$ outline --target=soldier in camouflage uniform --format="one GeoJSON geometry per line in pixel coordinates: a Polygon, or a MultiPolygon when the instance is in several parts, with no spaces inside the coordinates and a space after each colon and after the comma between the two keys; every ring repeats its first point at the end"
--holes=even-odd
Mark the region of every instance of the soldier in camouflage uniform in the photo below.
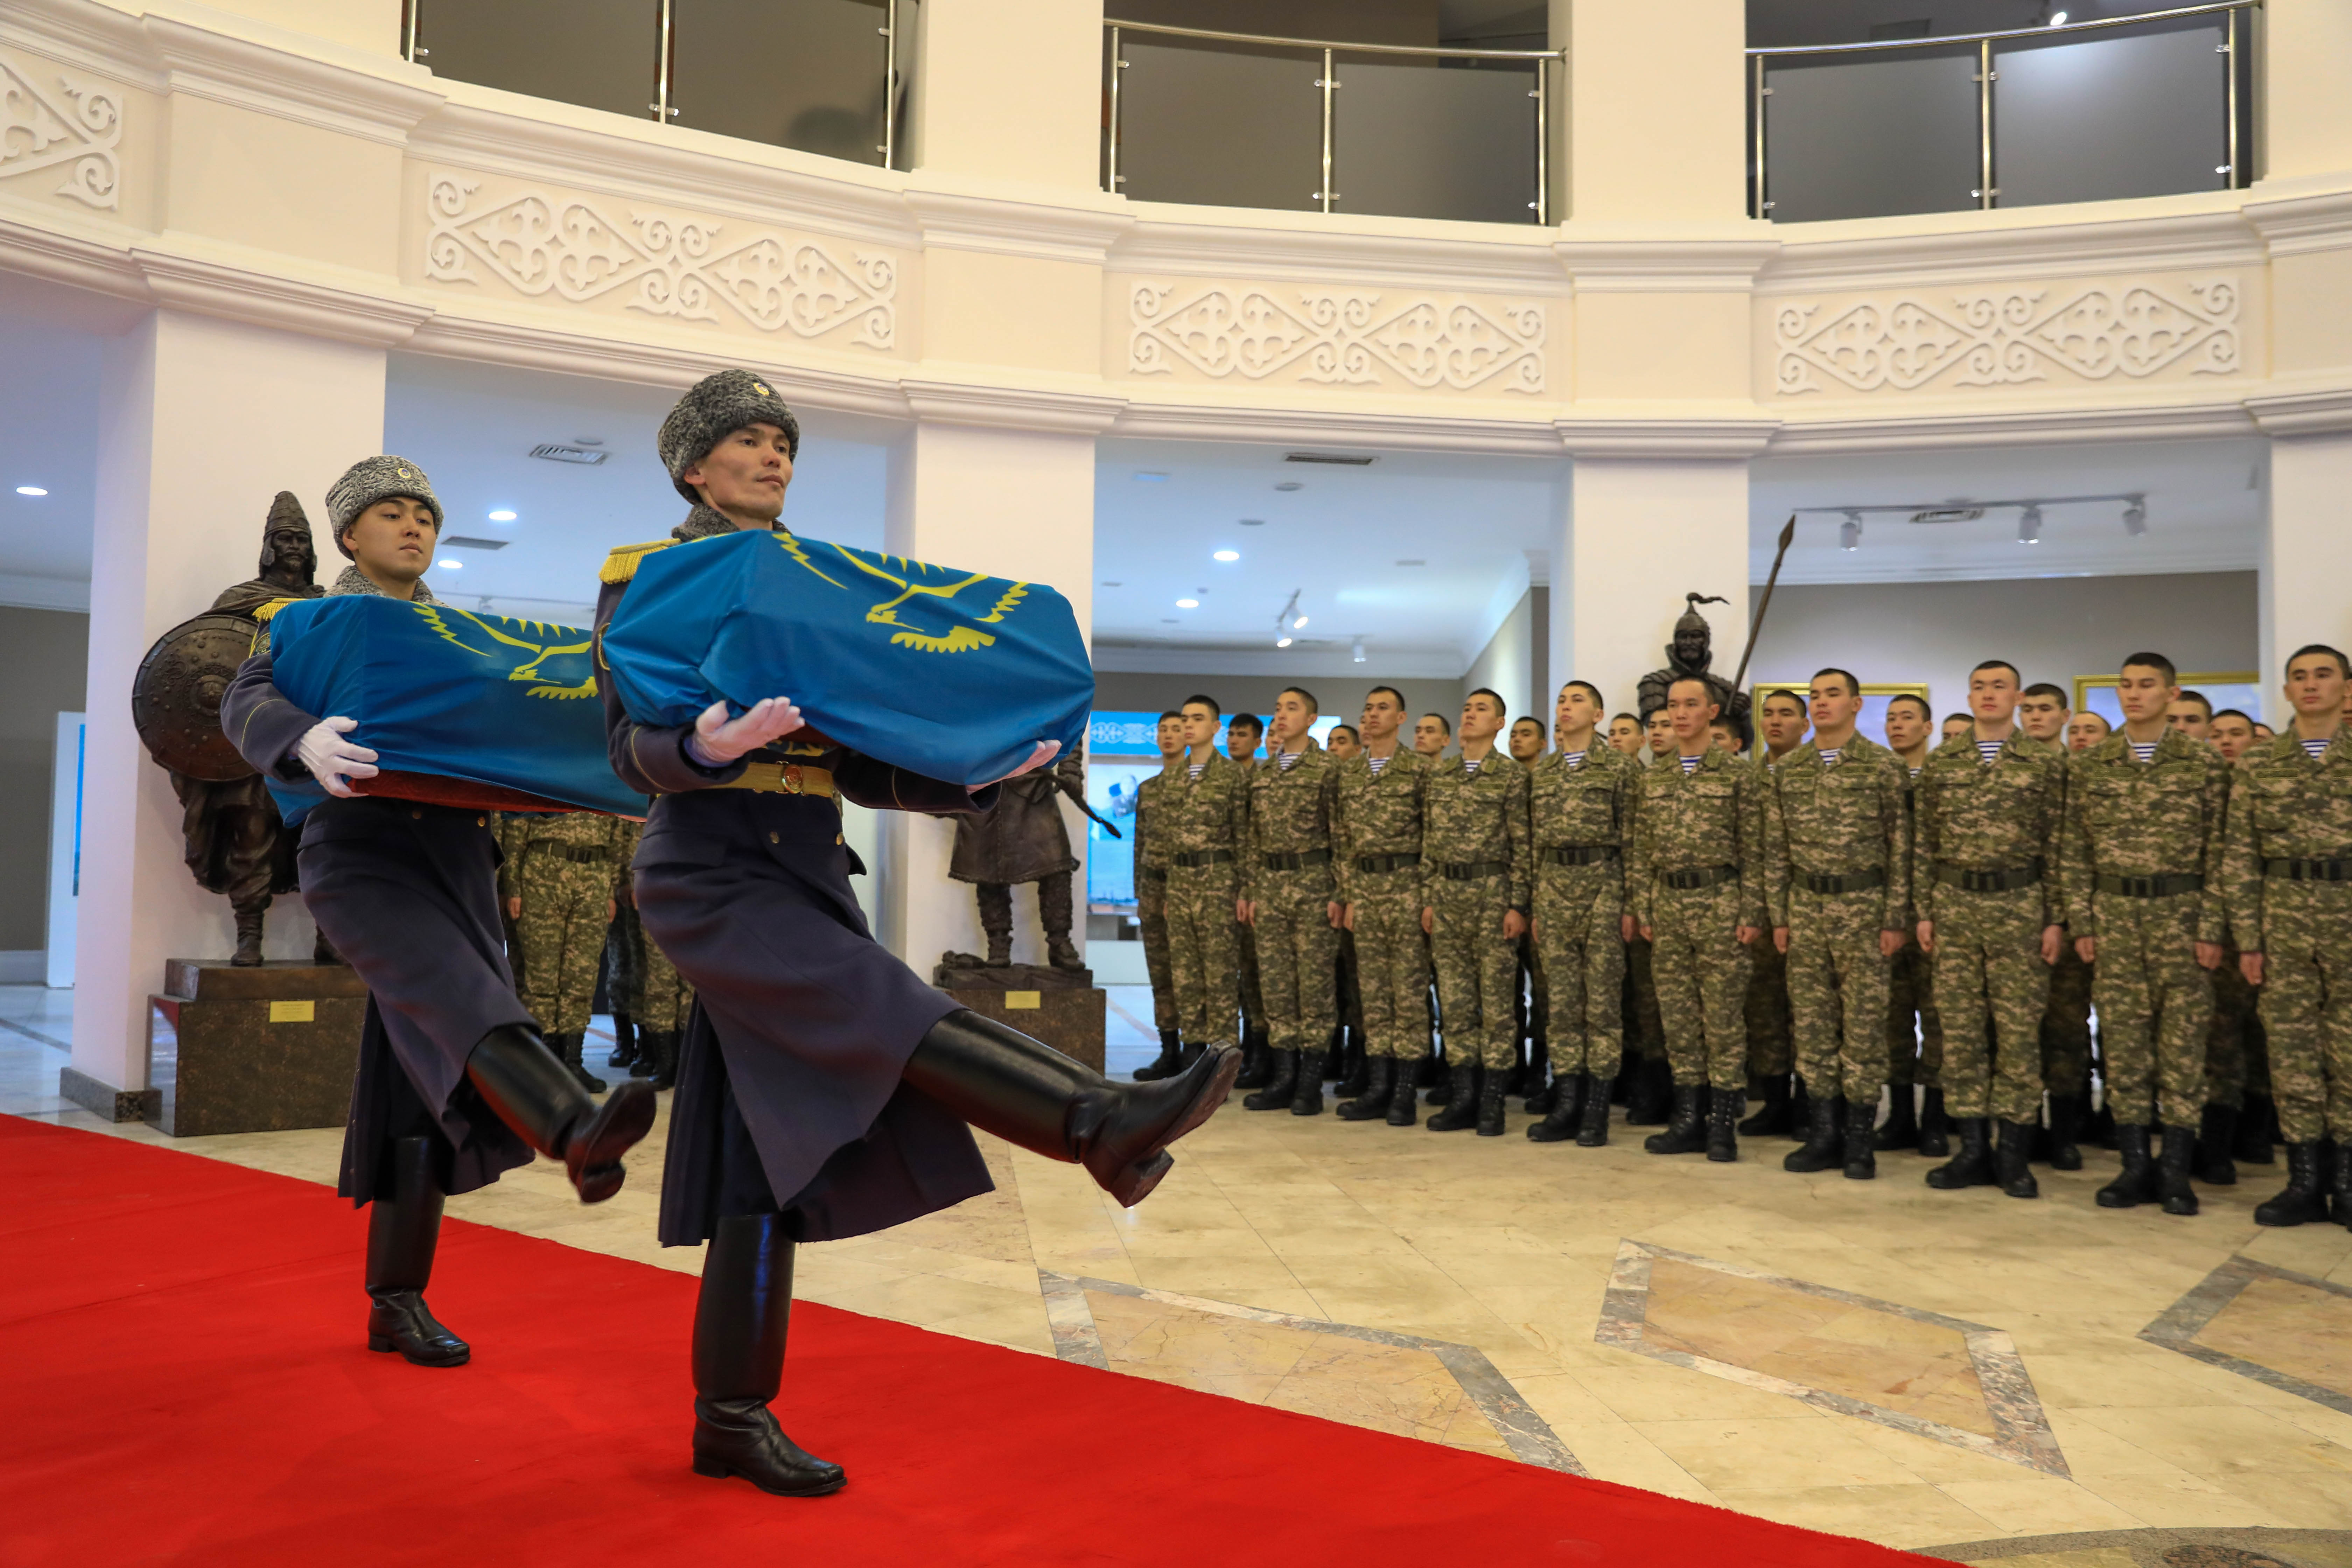
{"type": "Polygon", "coordinates": [[[2352,669],[2337,648],[2311,644],[2286,660],[2285,695],[2296,716],[2276,739],[2251,747],[2235,771],[2227,818],[2224,873],[2229,913],[2245,981],[2260,989],[2260,1016],[2267,1037],[2271,1087],[2288,1157],[2289,1185],[2254,1211],[2259,1225],[2291,1226],[2326,1219],[2331,1188],[2335,1220],[2352,1228],[2352,732],[2341,721],[2352,669]]]}
{"type": "Polygon", "coordinates": [[[1555,708],[1560,748],[1538,762],[1529,782],[1529,837],[1534,849],[1533,940],[1546,973],[1549,1016],[1546,1033],[1555,1095],[1549,1115],[1528,1128],[1528,1139],[1544,1143],[1574,1138],[1580,1147],[1600,1147],[1607,1142],[1611,1088],[1622,1065],[1622,1000],[1624,979],[1624,856],[1642,773],[1629,756],[1603,742],[1595,729],[1603,715],[1600,691],[1587,681],[1571,680],[1561,688],[1555,708]]]}
{"type": "Polygon", "coordinates": [[[1692,677],[1673,681],[1666,700],[1676,750],[1644,772],[1635,818],[1634,851],[1627,873],[1627,895],[1638,929],[1652,942],[1659,1000],[1675,1084],[1675,1114],[1666,1131],[1645,1141],[1646,1151],[1664,1154],[1706,1151],[1711,1162],[1735,1161],[1746,1074],[1745,1004],[1750,945],[1765,924],[1763,775],[1707,739],[1716,703],[1707,682],[1692,677]]]}
{"type": "MultiPolygon", "coordinates": [[[[2058,963],[2053,966],[2041,1030],[2042,1081],[2048,1095],[2046,1158],[2055,1170],[2079,1170],[2082,1163],[2075,1138],[2084,1110],[2087,1108],[2091,1068],[2091,973],[2070,941],[2062,941],[2058,963]]],[[[2039,683],[2026,688],[2018,705],[2018,722],[2030,737],[2071,753],[2065,732],[2072,716],[2068,693],[2053,683],[2039,683]]]]}
{"type": "Polygon", "coordinates": [[[625,871],[620,819],[589,812],[517,814],[511,831],[520,853],[501,868],[509,914],[515,920],[526,962],[519,996],[539,1022],[549,1046],[589,1092],[601,1092],[608,1086],[585,1069],[582,1052],[608,929],[625,871]]]}
{"type": "Polygon", "coordinates": [[[1916,882],[1920,946],[1931,957],[1946,1047],[1943,1074],[1952,1111],[1960,1121],[1962,1152],[1927,1173],[1927,1184],[1942,1190],[1998,1183],[2012,1197],[2035,1197],[2039,1190],[2026,1165],[2041,1098],[2040,1026],[2065,916],[2056,871],[2064,798],[2064,760],[2060,751],[2024,733],[2013,721],[2021,684],[2012,665],[1990,659],[1970,673],[1972,720],[1933,752],[1917,781],[1916,882]],[[2001,1122],[1998,1167],[1993,1154],[1991,1121],[2001,1122]]]}
{"type": "Polygon", "coordinates": [[[1799,745],[1772,773],[1765,830],[1773,945],[1786,953],[1801,1067],[1811,1091],[1807,1142],[1783,1161],[1789,1172],[1817,1172],[1843,1163],[1845,1177],[1863,1181],[1875,1176],[1874,1142],[1879,1093],[1885,1077],[1882,1021],[1888,1016],[1891,960],[1902,943],[1910,898],[1907,879],[1911,860],[1906,771],[1892,752],[1854,732],[1863,700],[1855,677],[1843,669],[1823,669],[1811,682],[1814,740],[1799,745]]]}
{"type": "Polygon", "coordinates": [[[647,1053],[652,1086],[659,1091],[675,1087],[680,1041],[694,1004],[695,992],[648,933],[643,942],[644,971],[643,994],[639,1015],[641,1047],[647,1053]]]}
{"type": "Polygon", "coordinates": [[[1419,1120],[1413,1078],[1428,1043],[1428,971],[1420,913],[1425,789],[1433,762],[1399,740],[1406,703],[1392,687],[1376,687],[1367,695],[1360,726],[1364,749],[1337,768],[1333,834],[1337,886],[1344,927],[1353,934],[1369,1060],[1366,1091],[1339,1108],[1343,1120],[1385,1119],[1391,1126],[1412,1126],[1419,1120]]]}
{"type": "MultiPolygon", "coordinates": [[[[2206,1100],[2195,1157],[2195,1179],[2215,1184],[2235,1184],[2234,1155],[2259,1148],[2258,1163],[2270,1163],[2267,1098],[2254,990],[2245,982],[2240,963],[2241,953],[2232,938],[2224,942],[2221,963],[2213,972],[2214,1006],[2208,1037],[2206,1100]]],[[[2210,714],[2206,736],[2226,762],[2234,763],[2255,744],[2252,718],[2235,709],[2210,714]]]]}
{"type": "Polygon", "coordinates": [[[641,823],[622,821],[617,853],[624,869],[614,918],[607,929],[604,959],[607,998],[614,1027],[615,1047],[606,1065],[628,1069],[631,1077],[651,1077],[654,1069],[636,1031],[644,999],[644,939],[626,868],[631,866],[642,831],[641,823]]]}
{"type": "MultiPolygon", "coordinates": [[[[1238,923],[1234,935],[1237,973],[1235,1004],[1242,1022],[1243,1068],[1234,1082],[1236,1089],[1255,1089],[1265,1086],[1274,1068],[1255,933],[1246,923],[1238,923]]],[[[1264,731],[1263,722],[1253,713],[1236,713],[1225,723],[1225,754],[1243,772],[1244,795],[1264,731]]],[[[1238,887],[1240,868],[1236,861],[1238,887]]]]}
{"type": "Polygon", "coordinates": [[[1251,765],[1247,778],[1250,837],[1243,864],[1244,922],[1254,935],[1276,1066],[1263,1090],[1244,1098],[1244,1110],[1288,1110],[1296,1116],[1322,1112],[1324,1064],[1334,1025],[1338,911],[1331,869],[1331,819],[1338,765],[1307,731],[1319,711],[1314,697],[1298,687],[1277,694],[1267,755],[1251,765]]]}
{"type": "Polygon", "coordinates": [[[1948,1154],[1941,1083],[1943,1040],[1941,1022],[1933,1000],[1932,966],[1916,942],[1919,877],[1916,860],[1917,778],[1929,754],[1934,714],[1923,699],[1905,692],[1889,700],[1885,719],[1886,743],[1906,773],[1906,813],[1914,846],[1914,868],[1906,879],[1914,902],[1905,918],[1905,941],[1890,965],[1890,1012],[1887,1033],[1890,1115],[1873,1140],[1875,1152],[1913,1149],[1936,1159],[1948,1154]],[[1926,1103],[1920,1106],[1914,1087],[1923,1085],[1926,1103]]]}
{"type": "Polygon", "coordinates": [[[1181,713],[1171,710],[1160,714],[1155,740],[1163,761],[1160,773],[1139,784],[1133,821],[1135,880],[1139,921],[1160,1049],[1156,1060],[1137,1073],[1141,1081],[1153,1081],[1176,1070],[1180,1058],[1179,1015],[1170,953],[1166,900],[1168,851],[1157,824],[1162,798],[1181,764],[1181,713]]]}
{"type": "Polygon", "coordinates": [[[1218,752],[1214,742],[1221,712],[1213,699],[1196,695],[1181,707],[1186,753],[1155,805],[1155,831],[1163,832],[1169,858],[1166,905],[1184,1066],[1211,1049],[1235,1045],[1239,893],[1237,858],[1247,835],[1246,776],[1241,767],[1218,752]]]}
{"type": "MultiPolygon", "coordinates": [[[[1759,1108],[1737,1129],[1744,1136],[1789,1135],[1804,1138],[1810,1115],[1803,1104],[1792,1102],[1792,1079],[1798,1071],[1790,983],[1785,953],[1768,939],[1750,945],[1751,969],[1745,1010],[1748,1037],[1748,1075],[1749,1089],[1760,1099],[1759,1108]]],[[[1808,728],[1805,700],[1798,693],[1778,690],[1767,693],[1759,708],[1759,742],[1753,761],[1768,775],[1801,744],[1808,728]]]]}
{"type": "Polygon", "coordinates": [[[1509,1073],[1518,1059],[1517,940],[1526,932],[1532,879],[1528,771],[1495,743],[1507,718],[1504,700],[1482,688],[1465,699],[1459,725],[1460,755],[1439,763],[1426,784],[1422,915],[1438,976],[1453,1090],[1445,1107],[1425,1125],[1433,1131],[1475,1127],[1481,1137],[1502,1135],[1509,1073]]]}

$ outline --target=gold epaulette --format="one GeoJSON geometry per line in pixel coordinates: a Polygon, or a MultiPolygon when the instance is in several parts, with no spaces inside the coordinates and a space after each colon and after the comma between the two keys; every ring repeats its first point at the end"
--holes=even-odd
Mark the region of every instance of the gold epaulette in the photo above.
{"type": "Polygon", "coordinates": [[[678,541],[667,539],[650,542],[617,547],[612,550],[600,571],[600,581],[606,585],[631,582],[644,558],[652,552],[672,547],[678,541]]]}
{"type": "Polygon", "coordinates": [[[279,610],[290,605],[308,602],[301,598],[288,596],[267,601],[250,612],[250,616],[258,624],[266,627],[279,610]]]}

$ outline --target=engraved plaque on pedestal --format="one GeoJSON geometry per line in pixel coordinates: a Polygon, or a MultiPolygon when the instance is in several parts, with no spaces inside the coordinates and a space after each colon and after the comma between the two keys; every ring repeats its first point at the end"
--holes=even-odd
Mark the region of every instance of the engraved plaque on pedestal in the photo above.
{"type": "Polygon", "coordinates": [[[172,960],[167,963],[164,991],[150,997],[150,1082],[161,1100],[153,1123],[175,1137],[340,1126],[346,1121],[368,994],[357,973],[346,966],[274,961],[257,967],[234,967],[222,961],[172,960]]]}
{"type": "Polygon", "coordinates": [[[1057,969],[1047,966],[1016,964],[999,966],[939,966],[933,981],[961,1006],[1014,1027],[1099,1072],[1105,1070],[1107,994],[1092,984],[1091,971],[1057,969]]]}

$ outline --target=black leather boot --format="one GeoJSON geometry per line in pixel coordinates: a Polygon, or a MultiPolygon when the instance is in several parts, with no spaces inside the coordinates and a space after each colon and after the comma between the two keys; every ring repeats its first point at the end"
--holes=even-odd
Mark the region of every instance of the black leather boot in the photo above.
{"type": "Polygon", "coordinates": [[[1172,1029],[1163,1029],[1159,1031],[1160,1047],[1159,1056],[1145,1067],[1135,1070],[1132,1076],[1135,1081],[1149,1082],[1166,1078],[1180,1070],[1181,1047],[1179,1031],[1172,1029]]]}
{"type": "Polygon", "coordinates": [[[1294,1116],[1320,1115],[1324,1110],[1325,1052],[1306,1049],[1297,1055],[1298,1064],[1288,1108],[1294,1116]]]}
{"type": "Polygon", "coordinates": [[[1632,1126],[1669,1124],[1673,1114],[1675,1089],[1670,1061],[1664,1057],[1638,1058],[1629,1086],[1627,1124],[1632,1126]]]}
{"type": "Polygon", "coordinates": [[[694,1327],[691,1364],[696,1392],[692,1467],[696,1474],[719,1479],[739,1476],[763,1490],[780,1496],[816,1497],[840,1489],[846,1479],[841,1467],[808,1454],[784,1434],[770,1408],[780,1391],[787,1342],[795,1247],[782,1233],[780,1214],[721,1217],[706,1256],[694,1327]]]}
{"type": "Polygon", "coordinates": [[[1393,1085],[1385,1113],[1386,1125],[1396,1127],[1413,1127],[1419,1122],[1417,1079],[1425,1058],[1398,1059],[1395,1068],[1393,1085]]]}
{"type": "Polygon", "coordinates": [[[2004,1120],[1999,1125],[1996,1166],[1997,1180],[2005,1194],[2013,1198],[2038,1198],[2038,1183],[2030,1171],[2029,1163],[2035,1129],[2032,1124],[2013,1122],[2004,1120]]]}
{"type": "Polygon", "coordinates": [[[1360,1098],[1365,1093],[1370,1079],[1370,1058],[1360,1033],[1351,1027],[1334,1030],[1334,1037],[1342,1043],[1327,1064],[1327,1074],[1338,1079],[1337,1098],[1343,1100],[1360,1098]]]}
{"type": "MultiPolygon", "coordinates": [[[[1265,1037],[1258,1030],[1244,1031],[1241,1043],[1242,1065],[1235,1078],[1234,1088],[1244,1089],[1256,1089],[1265,1087],[1279,1069],[1276,1053],[1265,1037]]],[[[1279,1053],[1294,1057],[1290,1066],[1295,1070],[1295,1053],[1279,1053]]],[[[1283,1103],[1288,1101],[1286,1089],[1283,1103]]]]}
{"type": "Polygon", "coordinates": [[[2076,1140],[2084,1101],[2080,1097],[2053,1095],[2048,1100],[2048,1162],[2053,1170],[2067,1172],[2080,1171],[2084,1163],[2076,1140]]]}
{"type": "Polygon", "coordinates": [[[1675,1085],[1673,1091],[1674,1110],[1665,1131],[1644,1139],[1644,1151],[1654,1154],[1681,1154],[1704,1152],[1708,1144],[1705,1110],[1704,1085],[1675,1085]]]}
{"type": "Polygon", "coordinates": [[[1801,1074],[1791,1074],[1790,1080],[1790,1120],[1786,1136],[1802,1142],[1808,1135],[1811,1121],[1811,1094],[1808,1084],[1801,1074]]]}
{"type": "Polygon", "coordinates": [[[2328,1220],[2328,1196],[2322,1173],[2321,1145],[2316,1143],[2287,1144],[2288,1179],[2286,1188],[2256,1207],[2254,1214],[2255,1223],[2266,1226],[2292,1226],[2308,1223],[2320,1223],[2328,1220]]]}
{"type": "MultiPolygon", "coordinates": [[[[1242,1104],[1244,1110],[1264,1111],[1287,1110],[1291,1104],[1300,1077],[1300,1059],[1297,1051],[1272,1051],[1272,1071],[1260,1075],[1257,1091],[1244,1096],[1242,1104]]],[[[1242,1087],[1241,1076],[1236,1075],[1234,1088],[1242,1087]]],[[[1245,1045],[1243,1048],[1245,1059],[1250,1048],[1245,1045]]]]}
{"type": "Polygon", "coordinates": [[[2157,1165],[2157,1194],[2164,1214],[2187,1216],[2199,1213],[2199,1201],[2193,1190],[2191,1173],[2196,1137],[2195,1131],[2185,1126],[2164,1126],[2160,1152],[2157,1165]]]}
{"type": "Polygon", "coordinates": [[[625,1081],[600,1105],[589,1099],[567,1067],[529,1029],[509,1024],[490,1031],[475,1047],[466,1063],[468,1078],[489,1109],[538,1153],[562,1162],[583,1203],[604,1202],[619,1190],[625,1177],[620,1158],[650,1131],[658,1104],[654,1089],[641,1082],[625,1081]]]}
{"type": "Polygon", "coordinates": [[[2209,1104],[2202,1108],[2191,1163],[2195,1179],[2210,1184],[2235,1185],[2237,1176],[2231,1155],[2239,1111],[2225,1105],[2209,1104]]]}
{"type": "Polygon", "coordinates": [[[1364,1089],[1359,1095],[1341,1103],[1338,1109],[1339,1118],[1351,1121],[1371,1120],[1386,1115],[1396,1075],[1396,1059],[1387,1057],[1368,1057],[1366,1063],[1366,1080],[1364,1089]]]}
{"type": "MultiPolygon", "coordinates": [[[[1529,1122],[1525,1134],[1531,1141],[1540,1142],[1566,1142],[1575,1137],[1594,1088],[1587,1075],[1576,1074],[1555,1079],[1549,1110],[1544,1113],[1541,1120],[1529,1122]]],[[[1534,1100],[1530,1100],[1529,1108],[1532,1116],[1534,1100]]]]}
{"type": "Polygon", "coordinates": [[[1124,1206],[1132,1207],[1150,1194],[1173,1163],[1166,1147],[1200,1126],[1224,1103],[1239,1067],[1239,1048],[1227,1045],[1203,1052],[1181,1076],[1142,1086],[1119,1085],[1013,1028],[965,1009],[957,1009],[931,1026],[908,1060],[902,1079],[970,1123],[1045,1157],[1080,1164],[1124,1206]]]}
{"type": "Polygon", "coordinates": [[[2121,1161],[2121,1171],[2114,1181],[2099,1189],[2095,1198],[2099,1207],[2127,1208],[2157,1197],[2154,1171],[2149,1153],[2150,1130],[2147,1126],[2118,1121],[2116,1126],[2117,1149],[2121,1161]]]}
{"type": "Polygon", "coordinates": [[[1712,1091],[1707,1113],[1706,1155],[1710,1163],[1735,1163],[1738,1159],[1738,1123],[1744,1106],[1744,1094],[1737,1090],[1718,1089],[1712,1091]]]}
{"type": "Polygon", "coordinates": [[[1843,1174],[1848,1180],[1870,1180],[1875,1177],[1874,1139],[1877,1107],[1875,1096],[1865,1099],[1844,1100],[1845,1115],[1843,1174]]]}
{"type": "Polygon", "coordinates": [[[1737,1130],[1741,1136],[1789,1135],[1791,1131],[1791,1083],[1789,1075],[1771,1075],[1760,1079],[1761,1102],[1757,1111],[1739,1123],[1737,1130]]]}
{"type": "Polygon", "coordinates": [[[2337,1223],[2352,1230],[2352,1151],[2331,1141],[2321,1144],[2323,1166],[2330,1167],[2329,1184],[2333,1200],[2333,1217],[2337,1223]]]}
{"type": "Polygon", "coordinates": [[[1949,1134],[1952,1121],[1945,1113],[1944,1093],[1940,1087],[1930,1087],[1924,1090],[1918,1119],[1919,1126],[1917,1151],[1926,1158],[1947,1158],[1950,1153],[1949,1134]]]}
{"type": "Polygon", "coordinates": [[[551,1050],[554,1052],[583,1090],[593,1095],[605,1092],[608,1088],[606,1081],[593,1075],[584,1066],[584,1032],[575,1031],[562,1034],[551,1034],[544,1037],[551,1050]]]}
{"type": "Polygon", "coordinates": [[[1477,1104],[1476,1134],[1481,1137],[1499,1137],[1505,1132],[1508,1086],[1507,1074],[1490,1069],[1484,1073],[1477,1104]]]}
{"type": "Polygon", "coordinates": [[[1444,1107],[1423,1125],[1426,1131],[1443,1131],[1470,1129],[1476,1125],[1479,1119],[1480,1070],[1475,1063],[1467,1059],[1466,1051],[1452,1068],[1450,1090],[1444,1107]]]}
{"type": "Polygon", "coordinates": [[[2275,1106],[2271,1096],[2248,1093],[2239,1117],[2231,1150],[2232,1162],[2240,1163],[2273,1164],[2274,1161],[2275,1106]]]}
{"type": "Polygon", "coordinates": [[[633,1079],[652,1079],[656,1076],[658,1068],[655,1044],[659,1032],[640,1026],[635,1029],[636,1044],[635,1058],[629,1067],[629,1076],[633,1079]]]}
{"type": "Polygon", "coordinates": [[[1584,1099],[1576,1142],[1579,1146],[1587,1148],[1605,1146],[1608,1142],[1613,1079],[1591,1079],[1584,1099]]]}
{"type": "Polygon", "coordinates": [[[1990,1123],[1986,1117],[1971,1117],[1958,1120],[1962,1146],[1960,1153],[1948,1163],[1929,1171],[1925,1177],[1927,1185],[1940,1190],[1956,1190],[1976,1185],[1994,1184],[1997,1176],[1990,1150],[1990,1123]]]}
{"type": "Polygon", "coordinates": [[[436,1320],[423,1299],[434,1261],[445,1199],[432,1170],[431,1138],[412,1136],[393,1143],[391,1188],[372,1201],[367,1247],[365,1288],[371,1301],[367,1333],[370,1351],[399,1353],[413,1364],[438,1368],[461,1366],[470,1359],[469,1346],[436,1320]]]}
{"type": "Polygon", "coordinates": [[[613,1016],[614,1047],[607,1058],[607,1066],[615,1068],[627,1068],[633,1067],[637,1058],[635,1025],[631,1019],[616,1014],[613,1016]]]}
{"type": "Polygon", "coordinates": [[[1433,1065],[1425,1078],[1426,1085],[1425,1103],[1434,1108],[1444,1108],[1451,1102],[1454,1086],[1454,1074],[1459,1065],[1456,1053],[1443,1048],[1441,1044],[1441,1050],[1425,1059],[1433,1065]]]}
{"type": "Polygon", "coordinates": [[[1916,1149],[1919,1142],[1919,1131],[1914,1087],[1907,1083],[1889,1085],[1889,1115],[1885,1123],[1875,1130],[1873,1136],[1873,1148],[1880,1152],[1916,1149]]]}
{"type": "Polygon", "coordinates": [[[659,1092],[676,1088],[682,1040],[682,1030],[672,1028],[654,1032],[652,1037],[653,1069],[648,1081],[651,1088],[659,1092]]]}
{"type": "Polygon", "coordinates": [[[1801,1173],[1818,1173],[1843,1163],[1845,1152],[1845,1131],[1842,1100],[1824,1097],[1811,1097],[1809,1108],[1810,1115],[1807,1140],[1783,1159],[1784,1171],[1801,1173]]]}
{"type": "Polygon", "coordinates": [[[1548,1077],[1549,1062],[1540,1058],[1528,1069],[1528,1089],[1523,1108],[1530,1117],[1548,1117],[1560,1101],[1564,1094],[1573,1102],[1574,1075],[1565,1081],[1556,1077],[1548,1077]]]}

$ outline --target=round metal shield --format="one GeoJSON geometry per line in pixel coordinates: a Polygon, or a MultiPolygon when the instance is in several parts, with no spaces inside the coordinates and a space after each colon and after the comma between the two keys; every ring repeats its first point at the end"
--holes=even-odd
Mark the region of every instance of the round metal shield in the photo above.
{"type": "Polygon", "coordinates": [[[237,668],[253,652],[257,623],[240,616],[210,612],[184,622],[164,634],[148,652],[134,679],[132,700],[134,726],[153,760],[171,771],[199,780],[224,781],[249,776],[256,773],[223,735],[218,713],[222,697],[237,668]]]}

